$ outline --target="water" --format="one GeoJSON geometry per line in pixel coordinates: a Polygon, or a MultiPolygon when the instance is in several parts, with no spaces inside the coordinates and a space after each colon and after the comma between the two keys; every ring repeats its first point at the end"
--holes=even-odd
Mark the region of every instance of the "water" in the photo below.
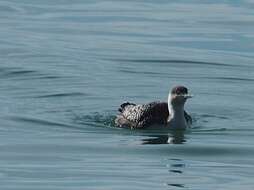
{"type": "Polygon", "coordinates": [[[0,0],[0,116],[0,189],[43,189],[73,189],[97,189],[133,189],[137,190],[150,189],[207,189],[239,189],[250,190],[254,188],[253,178],[254,174],[253,124],[254,100],[254,55],[253,51],[254,43],[254,2],[250,0],[235,1],[145,1],[141,0],[121,1],[84,0],[66,1],[0,0]],[[195,120],[193,127],[184,133],[163,131],[137,131],[115,128],[113,122],[118,106],[126,100],[141,103],[157,100],[166,100],[169,89],[176,84],[186,85],[196,97],[188,101],[186,108],[195,120]]]}

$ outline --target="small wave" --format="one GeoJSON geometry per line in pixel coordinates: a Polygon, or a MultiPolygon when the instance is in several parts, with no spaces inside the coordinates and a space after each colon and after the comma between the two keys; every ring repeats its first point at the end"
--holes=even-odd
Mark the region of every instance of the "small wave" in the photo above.
{"type": "MultiPolygon", "coordinates": [[[[62,78],[64,77],[56,76],[41,76],[37,78],[40,79],[57,79],[62,78]]],[[[65,76],[65,78],[66,78],[66,77],[65,76]]]]}
{"type": "Polygon", "coordinates": [[[220,115],[205,114],[199,114],[201,115],[196,115],[197,118],[212,118],[225,119],[229,119],[229,118],[225,116],[220,116],[222,115],[218,116],[220,115]]]}
{"type": "Polygon", "coordinates": [[[74,92],[72,93],[62,93],[50,94],[44,95],[36,96],[36,98],[47,98],[62,97],[67,97],[72,96],[70,97],[77,96],[83,96],[88,94],[77,92],[76,93],[74,92]]]}
{"type": "Polygon", "coordinates": [[[155,72],[143,71],[136,71],[124,69],[119,69],[119,72],[130,74],[140,74],[155,75],[161,75],[159,76],[166,75],[159,72],[155,72]]]}
{"type": "Polygon", "coordinates": [[[3,78],[13,78],[17,77],[30,76],[38,76],[42,74],[36,71],[32,70],[28,70],[21,68],[13,68],[3,67],[5,68],[0,68],[0,77],[3,78]]]}
{"type": "Polygon", "coordinates": [[[4,5],[0,5],[0,9],[1,13],[6,13],[4,14],[8,13],[10,14],[17,13],[23,13],[24,11],[25,10],[21,8],[16,6],[10,5],[6,5],[8,4],[4,5]]]}
{"type": "Polygon", "coordinates": [[[74,129],[75,130],[85,130],[83,129],[85,128],[81,127],[71,124],[67,124],[59,122],[52,121],[38,118],[27,117],[23,116],[8,116],[10,117],[6,117],[12,120],[13,121],[22,122],[39,125],[42,125],[55,127],[66,128],[70,130],[74,129]]]}
{"type": "Polygon", "coordinates": [[[39,79],[52,79],[67,78],[61,76],[53,75],[42,73],[34,70],[22,68],[16,67],[0,67],[0,78],[6,79],[20,79],[24,80],[39,79]]]}
{"type": "Polygon", "coordinates": [[[183,60],[178,60],[162,59],[114,59],[113,61],[129,62],[146,63],[170,63],[185,64],[198,65],[202,65],[219,66],[225,66],[227,67],[238,66],[236,65],[221,63],[212,62],[200,61],[183,60]]]}
{"type": "Polygon", "coordinates": [[[111,115],[104,115],[97,112],[94,113],[90,115],[79,116],[75,116],[74,121],[74,122],[80,124],[84,124],[99,127],[115,127],[115,122],[114,124],[115,116],[111,115]]]}
{"type": "Polygon", "coordinates": [[[239,81],[242,82],[240,81],[249,82],[253,82],[254,80],[253,78],[244,78],[230,77],[207,77],[207,79],[216,79],[220,80],[235,81],[239,81]]]}
{"type": "Polygon", "coordinates": [[[228,133],[232,134],[235,133],[237,135],[243,134],[248,135],[252,135],[254,133],[254,129],[250,128],[246,128],[236,129],[221,127],[222,128],[211,128],[207,129],[199,128],[194,128],[193,133],[200,133],[204,134],[205,133],[214,134],[218,135],[217,134],[225,135],[225,133],[230,134],[228,133]]]}
{"type": "Polygon", "coordinates": [[[229,118],[225,116],[221,115],[205,114],[191,114],[192,119],[193,123],[191,128],[197,130],[204,128],[202,127],[204,126],[208,123],[213,120],[228,120],[229,118]]]}
{"type": "Polygon", "coordinates": [[[27,74],[36,73],[36,71],[28,70],[21,70],[19,71],[14,71],[7,73],[10,75],[22,75],[27,74]]]}

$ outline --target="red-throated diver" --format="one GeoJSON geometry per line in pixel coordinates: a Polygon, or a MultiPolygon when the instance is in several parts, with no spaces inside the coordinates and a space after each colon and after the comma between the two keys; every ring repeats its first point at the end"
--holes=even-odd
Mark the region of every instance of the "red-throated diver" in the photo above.
{"type": "Polygon", "coordinates": [[[131,103],[127,102],[122,104],[119,109],[118,109],[120,113],[115,120],[116,125],[119,127],[136,128],[141,129],[150,127],[156,125],[177,129],[184,129],[190,126],[192,122],[192,118],[187,113],[184,109],[184,105],[187,99],[191,97],[188,93],[188,89],[183,86],[176,86],[170,91],[168,98],[168,102],[153,102],[146,104],[138,105],[131,103]]]}

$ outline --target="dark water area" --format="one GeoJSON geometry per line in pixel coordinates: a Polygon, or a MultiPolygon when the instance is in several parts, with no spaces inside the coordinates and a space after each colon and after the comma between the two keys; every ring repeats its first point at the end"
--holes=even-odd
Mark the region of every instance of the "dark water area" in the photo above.
{"type": "Polygon", "coordinates": [[[0,189],[74,190],[127,189],[143,190],[152,189],[207,189],[253,190],[254,186],[254,139],[254,103],[254,52],[254,0],[232,1],[148,1],[138,0],[124,1],[118,0],[72,1],[60,0],[56,1],[10,0],[0,0],[0,137],[0,189]],[[156,100],[166,101],[170,87],[181,83],[188,87],[194,96],[185,107],[195,120],[192,128],[184,132],[153,130],[135,130],[119,129],[114,126],[114,119],[119,105],[125,101],[144,103],[156,100]]]}

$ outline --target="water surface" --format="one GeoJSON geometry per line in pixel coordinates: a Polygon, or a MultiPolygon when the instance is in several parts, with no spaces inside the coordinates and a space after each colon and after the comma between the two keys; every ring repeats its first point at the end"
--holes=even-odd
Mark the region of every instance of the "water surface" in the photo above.
{"type": "Polygon", "coordinates": [[[128,1],[87,1],[66,1],[0,0],[0,7],[0,116],[0,188],[5,189],[62,189],[96,189],[138,189],[201,189],[253,189],[254,161],[253,139],[254,131],[253,125],[254,61],[254,25],[253,0],[237,1],[153,1],[134,0],[128,1]],[[138,103],[144,103],[155,100],[166,100],[170,88],[177,84],[187,85],[195,97],[188,102],[186,108],[191,114],[195,121],[192,129],[183,133],[164,131],[134,131],[115,128],[113,122],[118,106],[126,100],[138,103]]]}

